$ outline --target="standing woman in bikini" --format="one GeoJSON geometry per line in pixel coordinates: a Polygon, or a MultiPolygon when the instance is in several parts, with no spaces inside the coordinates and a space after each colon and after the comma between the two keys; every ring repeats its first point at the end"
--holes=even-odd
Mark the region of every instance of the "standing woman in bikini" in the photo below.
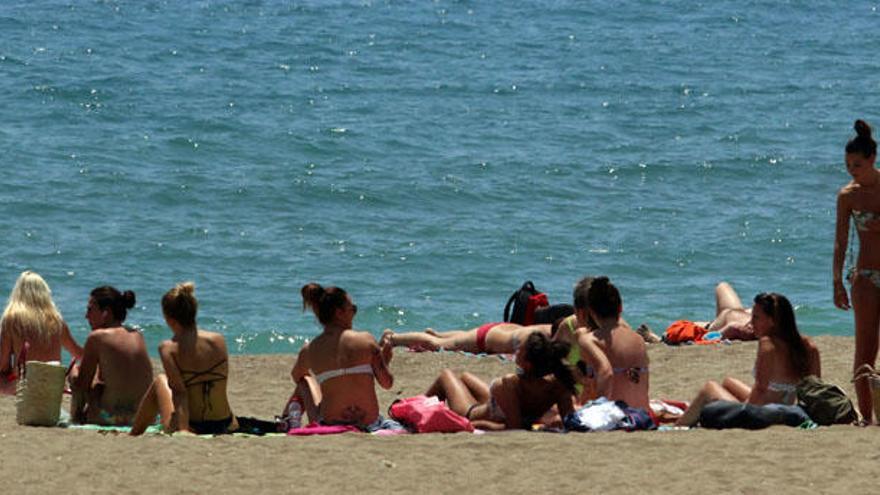
{"type": "Polygon", "coordinates": [[[299,353],[291,375],[296,387],[292,400],[300,400],[312,421],[324,424],[339,424],[352,425],[370,431],[378,428],[382,422],[375,387],[376,382],[386,390],[393,386],[393,377],[389,370],[388,365],[392,357],[392,346],[388,343],[380,347],[370,333],[352,330],[353,320],[357,312],[357,307],[343,289],[336,287],[323,287],[315,282],[302,286],[303,307],[313,310],[324,330],[320,335],[303,346],[299,353]]]}
{"type": "Polygon", "coordinates": [[[0,323],[0,393],[14,394],[17,380],[17,369],[24,364],[23,359],[39,361],[60,361],[62,345],[70,353],[73,359],[79,359],[82,355],[83,350],[73,338],[67,325],[63,320],[52,299],[50,289],[42,277],[35,272],[25,271],[19,276],[11,293],[0,323]]]}
{"type": "Polygon", "coordinates": [[[797,399],[796,384],[807,375],[821,376],[819,351],[811,339],[801,336],[797,328],[793,309],[787,298],[777,293],[762,293],[755,297],[752,312],[752,327],[759,340],[757,356],[753,370],[755,380],[752,388],[741,381],[730,377],[725,378],[722,384],[712,381],[707,382],[676,424],[682,426],[693,426],[698,422],[701,411],[706,404],[719,400],[736,401],[759,405],[774,403],[793,405],[797,399]]]}
{"type": "MultiPolygon", "coordinates": [[[[851,282],[851,295],[855,318],[855,340],[854,371],[865,365],[874,366],[878,351],[878,334],[880,330],[880,221],[880,172],[875,168],[876,152],[876,143],[872,137],[870,125],[859,119],[855,123],[856,136],[847,143],[845,150],[846,168],[853,179],[838,192],[833,270],[834,303],[840,309],[847,310],[851,307],[843,281],[843,270],[848,243],[850,217],[854,220],[859,240],[859,252],[851,282]]],[[[870,425],[873,412],[870,385],[866,377],[855,381],[859,410],[866,422],[870,425]]]]}
{"type": "Polygon", "coordinates": [[[232,432],[238,429],[238,423],[233,415],[227,398],[228,354],[224,337],[220,334],[199,329],[196,323],[198,303],[194,295],[194,285],[191,281],[176,285],[162,297],[162,310],[167,324],[174,334],[173,338],[162,342],[159,347],[159,353],[165,373],[158,376],[144,395],[134,419],[131,435],[139,435],[153,423],[158,412],[163,430],[167,432],[184,431],[199,434],[219,434],[232,432]]]}

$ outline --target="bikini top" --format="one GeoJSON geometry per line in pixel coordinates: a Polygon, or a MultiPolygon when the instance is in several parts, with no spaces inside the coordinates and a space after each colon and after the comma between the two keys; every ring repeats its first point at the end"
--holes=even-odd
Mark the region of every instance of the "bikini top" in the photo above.
{"type": "MultiPolygon", "coordinates": [[[[797,396],[797,384],[771,381],[768,381],[767,385],[767,389],[773,392],[782,394],[781,402],[786,403],[794,403],[797,396]]],[[[756,370],[753,366],[752,373],[753,378],[756,374],[756,370]]]]}
{"type": "MultiPolygon", "coordinates": [[[[640,380],[641,374],[649,372],[649,367],[645,366],[641,367],[616,367],[612,368],[612,374],[624,374],[632,382],[637,384],[640,380]]],[[[578,363],[578,367],[582,374],[589,378],[595,378],[595,369],[582,361],[578,363]]]]}
{"type": "MultiPolygon", "coordinates": [[[[572,336],[572,344],[567,358],[570,364],[575,365],[583,375],[591,379],[595,378],[595,370],[589,365],[582,360],[580,347],[577,343],[575,336],[574,318],[568,317],[565,322],[572,336]]],[[[645,373],[649,372],[649,367],[619,367],[612,368],[613,374],[626,374],[632,383],[639,383],[641,373],[645,373]]],[[[579,395],[582,391],[583,385],[579,383],[575,386],[579,395]]]]}
{"type": "Polygon", "coordinates": [[[372,364],[363,364],[345,368],[340,368],[326,371],[316,375],[316,379],[320,385],[321,384],[330,379],[348,375],[361,374],[373,375],[372,364]]]}
{"type": "Polygon", "coordinates": [[[213,409],[210,399],[210,393],[215,383],[226,380],[227,378],[226,374],[216,371],[216,369],[228,361],[225,357],[214,365],[203,371],[198,371],[186,370],[177,365],[185,386],[188,389],[195,386],[202,386],[202,417],[206,416],[206,412],[213,409]],[[201,377],[206,379],[199,380],[201,377]]]}
{"type": "Polygon", "coordinates": [[[869,211],[852,210],[852,215],[856,228],[860,231],[864,231],[868,230],[868,223],[879,218],[880,218],[880,214],[869,211]]]}
{"type": "Polygon", "coordinates": [[[570,334],[571,344],[569,353],[567,359],[570,364],[575,365],[582,360],[580,347],[577,342],[576,335],[576,328],[574,324],[576,318],[569,316],[564,322],[568,329],[570,334]]]}

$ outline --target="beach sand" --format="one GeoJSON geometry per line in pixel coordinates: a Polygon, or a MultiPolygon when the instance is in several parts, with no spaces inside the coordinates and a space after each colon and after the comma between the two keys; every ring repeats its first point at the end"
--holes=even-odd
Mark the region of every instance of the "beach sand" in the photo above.
{"type": "MultiPolygon", "coordinates": [[[[1,493],[404,493],[749,493],[876,493],[873,474],[878,472],[880,428],[826,427],[813,430],[779,427],[758,431],[731,430],[721,431],[702,430],[628,433],[558,434],[517,431],[488,434],[377,436],[354,434],[321,437],[215,438],[157,435],[138,438],[89,431],[17,426],[13,397],[0,397],[1,493]]],[[[749,382],[756,349],[754,342],[725,345],[670,347],[661,344],[650,346],[652,397],[690,400],[705,380],[734,376],[749,382]]],[[[230,401],[237,414],[268,419],[278,413],[291,391],[289,375],[294,356],[231,356],[230,401]]],[[[390,391],[379,391],[383,410],[393,399],[422,393],[443,367],[471,370],[487,380],[513,370],[513,364],[493,357],[478,358],[452,353],[414,353],[397,350],[392,365],[396,383],[390,391]]],[[[825,379],[841,385],[852,395],[849,381],[853,346],[852,338],[818,337],[825,379]]]]}

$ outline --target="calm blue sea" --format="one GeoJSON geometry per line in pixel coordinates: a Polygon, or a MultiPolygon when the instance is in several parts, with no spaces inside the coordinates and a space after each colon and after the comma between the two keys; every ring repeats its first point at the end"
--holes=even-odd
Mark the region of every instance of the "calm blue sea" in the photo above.
{"type": "Polygon", "coordinates": [[[531,279],[556,302],[569,302],[572,285],[584,274],[608,274],[623,292],[626,319],[661,329],[677,318],[707,319],[714,313],[713,285],[730,280],[748,302],[757,291],[782,291],[796,304],[800,327],[809,334],[852,334],[851,314],[835,310],[830,299],[835,191],[847,181],[842,151],[856,117],[880,125],[875,101],[880,85],[877,2],[457,1],[64,1],[0,2],[0,233],[0,293],[6,294],[24,268],[42,273],[79,341],[86,337],[85,310],[89,289],[105,283],[136,291],[139,302],[128,322],[142,326],[152,348],[169,335],[161,316],[159,297],[177,281],[196,281],[202,327],[224,332],[236,353],[292,352],[319,330],[312,315],[301,312],[300,286],[310,281],[346,287],[360,307],[356,325],[378,334],[382,329],[461,328],[499,319],[506,299],[524,280],[531,279]]]}

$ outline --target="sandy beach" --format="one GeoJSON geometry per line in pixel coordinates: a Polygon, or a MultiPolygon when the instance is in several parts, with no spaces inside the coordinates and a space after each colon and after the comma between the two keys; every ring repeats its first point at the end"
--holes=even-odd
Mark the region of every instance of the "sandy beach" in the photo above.
{"type": "MultiPolygon", "coordinates": [[[[626,433],[562,434],[520,432],[382,437],[360,434],[299,438],[195,437],[156,435],[139,438],[71,429],[24,427],[16,425],[14,397],[0,397],[0,448],[4,458],[1,466],[3,493],[402,493],[416,491],[424,493],[718,493],[875,493],[880,428],[829,427],[812,430],[778,427],[760,431],[729,430],[721,431],[702,430],[626,433]]],[[[661,344],[650,346],[652,397],[690,400],[705,380],[732,375],[748,381],[756,350],[754,342],[672,348],[661,344]]],[[[237,414],[268,419],[277,414],[290,392],[289,372],[293,355],[231,356],[230,400],[237,414]]],[[[442,367],[468,369],[487,379],[513,370],[513,364],[492,357],[478,358],[450,353],[415,353],[398,351],[394,359],[395,387],[379,394],[384,409],[395,399],[423,392],[442,367]]],[[[851,337],[818,337],[824,378],[841,385],[852,395],[849,379],[853,344],[851,337]]]]}

